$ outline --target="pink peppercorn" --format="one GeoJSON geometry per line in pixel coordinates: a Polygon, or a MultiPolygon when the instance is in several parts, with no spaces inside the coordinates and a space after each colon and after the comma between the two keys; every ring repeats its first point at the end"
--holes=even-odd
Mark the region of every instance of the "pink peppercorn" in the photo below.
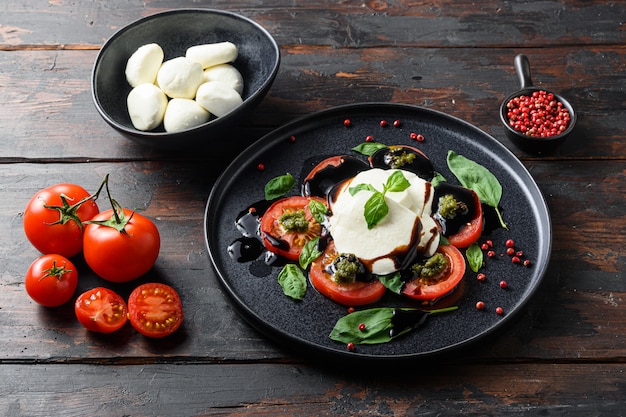
{"type": "Polygon", "coordinates": [[[515,130],[528,136],[537,137],[549,137],[559,135],[565,131],[570,121],[570,116],[569,112],[562,102],[558,101],[553,94],[542,90],[538,90],[529,95],[521,95],[510,100],[507,104],[507,117],[509,122],[509,126],[515,130]]]}

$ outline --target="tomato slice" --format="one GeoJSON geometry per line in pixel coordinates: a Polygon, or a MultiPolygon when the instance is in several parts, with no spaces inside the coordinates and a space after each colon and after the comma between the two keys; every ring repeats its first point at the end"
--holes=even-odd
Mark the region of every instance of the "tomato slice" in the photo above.
{"type": "Polygon", "coordinates": [[[327,268],[338,255],[335,249],[334,243],[331,241],[327,246],[326,250],[319,258],[312,262],[309,275],[311,283],[315,289],[328,298],[340,304],[347,306],[359,306],[373,303],[382,297],[386,290],[385,286],[378,280],[366,282],[362,281],[356,281],[352,283],[346,283],[340,284],[332,280],[331,275],[327,272],[327,268]]]}
{"type": "Polygon", "coordinates": [[[183,312],[181,300],[177,292],[171,287],[165,284],[159,283],[147,283],[139,286],[131,293],[128,301],[129,317],[131,324],[137,331],[145,336],[156,338],[164,337],[170,335],[178,329],[182,323],[183,319],[183,312]]]}
{"type": "Polygon", "coordinates": [[[402,292],[409,297],[417,300],[428,301],[433,301],[445,296],[452,292],[463,278],[466,269],[465,260],[461,252],[455,247],[451,245],[440,245],[437,251],[443,254],[449,260],[449,266],[443,274],[436,280],[431,283],[423,282],[418,278],[406,283],[402,292]]]}
{"type": "Polygon", "coordinates": [[[273,203],[263,215],[260,224],[261,236],[264,244],[268,250],[286,258],[294,261],[298,260],[303,247],[309,241],[322,234],[322,225],[314,219],[309,206],[310,200],[315,200],[325,205],[325,201],[321,198],[313,197],[292,196],[284,198],[273,203]],[[305,219],[308,223],[306,230],[298,231],[286,229],[280,220],[283,215],[289,215],[297,212],[303,210],[305,219]]]}
{"type": "Polygon", "coordinates": [[[433,209],[435,212],[435,220],[442,226],[443,232],[449,243],[458,248],[466,248],[479,239],[483,230],[483,214],[481,202],[476,192],[470,189],[461,186],[445,183],[440,183],[435,189],[435,195],[433,201],[433,209]],[[439,211],[439,198],[446,195],[450,195],[458,201],[465,204],[467,208],[465,212],[450,219],[443,218],[439,211]]]}
{"type": "Polygon", "coordinates": [[[111,333],[121,328],[127,321],[127,305],[122,297],[113,291],[103,287],[98,287],[85,292],[78,297],[75,303],[75,313],[80,323],[86,328],[91,331],[103,333],[111,333]]]}

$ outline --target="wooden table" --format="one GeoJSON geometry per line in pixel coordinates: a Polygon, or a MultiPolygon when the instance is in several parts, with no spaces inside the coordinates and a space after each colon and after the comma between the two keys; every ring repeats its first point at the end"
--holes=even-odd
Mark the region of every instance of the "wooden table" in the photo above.
{"type": "MultiPolygon", "coordinates": [[[[77,1],[5,0],[0,21],[0,253],[0,414],[7,416],[96,415],[100,416],[291,415],[582,415],[623,416],[626,387],[626,212],[624,203],[626,162],[626,4],[615,1],[441,1],[437,2],[383,1],[352,2],[231,0],[77,1]],[[232,11],[254,19],[269,30],[282,48],[282,66],[269,94],[246,123],[232,132],[233,138],[250,142],[294,118],[341,104],[376,101],[414,104],[452,114],[477,126],[511,149],[524,163],[542,190],[551,212],[554,232],[553,251],[543,290],[520,319],[494,339],[440,362],[382,370],[329,368],[269,341],[244,322],[231,306],[210,265],[203,237],[203,211],[213,183],[234,155],[215,155],[211,147],[189,154],[171,154],[137,145],[119,136],[98,116],[91,99],[90,72],[99,48],[117,29],[143,16],[175,7],[208,7],[232,11]],[[24,237],[21,218],[28,199],[39,189],[58,182],[76,182],[93,191],[106,173],[123,204],[140,209],[155,221],[163,237],[160,256],[148,279],[168,282],[180,291],[187,316],[178,336],[162,340],[145,339],[128,326],[113,337],[87,333],[75,319],[71,303],[51,310],[37,306],[25,293],[23,279],[27,267],[39,254],[24,237]],[[546,86],[570,99],[580,118],[573,137],[555,153],[538,157],[519,151],[506,139],[497,114],[501,100],[518,87],[512,60],[520,52],[530,57],[535,85],[546,86]]],[[[88,271],[82,274],[78,292],[104,282],[88,271]]],[[[88,269],[79,256],[80,270],[88,269]]]]}

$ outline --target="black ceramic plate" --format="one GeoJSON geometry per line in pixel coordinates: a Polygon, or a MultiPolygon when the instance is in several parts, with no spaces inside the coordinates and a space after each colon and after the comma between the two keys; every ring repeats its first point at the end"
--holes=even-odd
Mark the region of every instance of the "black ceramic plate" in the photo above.
{"type": "MultiPolygon", "coordinates": [[[[551,246],[551,225],[545,201],[535,182],[522,164],[510,151],[489,135],[463,121],[442,113],[414,106],[382,103],[364,103],[333,108],[297,120],[268,134],[238,156],[216,183],[208,201],[205,217],[205,234],[209,253],[218,277],[240,313],[254,327],[269,337],[297,351],[331,359],[370,361],[400,361],[420,359],[464,348],[506,326],[518,312],[524,308],[542,280],[548,263],[551,246]],[[274,177],[290,172],[299,182],[314,165],[328,156],[344,154],[358,155],[351,149],[371,135],[377,141],[390,145],[401,144],[413,145],[424,151],[432,160],[436,169],[451,182],[458,183],[447,168],[446,156],[449,149],[479,163],[496,175],[504,190],[500,205],[508,230],[487,225],[489,230],[482,240],[492,239],[497,256],[493,259],[485,257],[486,265],[482,271],[487,275],[487,281],[479,282],[469,268],[464,280],[457,290],[439,304],[459,306],[458,310],[441,315],[431,316],[426,325],[389,343],[376,345],[358,345],[355,352],[348,352],[345,345],[331,340],[329,334],[338,319],[347,314],[347,309],[325,298],[309,285],[304,301],[296,302],[284,295],[277,281],[278,267],[266,266],[262,258],[252,262],[240,263],[232,259],[227,250],[228,246],[241,236],[234,223],[238,213],[264,198],[264,185],[274,177]],[[509,256],[504,254],[506,239],[513,239],[517,246],[532,263],[530,267],[512,263],[509,256]],[[409,136],[412,132],[424,135],[425,141],[417,142],[409,136]],[[475,306],[477,301],[483,301],[487,308],[480,312],[475,306]],[[509,288],[501,289],[499,283],[504,278],[509,288]],[[504,315],[494,313],[497,306],[504,308],[504,315]],[[344,126],[345,118],[351,121],[351,127],[344,126]],[[381,119],[389,122],[386,127],[380,126],[381,119]],[[399,128],[392,125],[397,119],[400,123],[399,128]],[[260,163],[266,168],[262,171],[257,168],[260,163]]],[[[389,292],[376,306],[419,306],[389,292]]],[[[299,193],[297,186],[291,194],[299,193]]]]}

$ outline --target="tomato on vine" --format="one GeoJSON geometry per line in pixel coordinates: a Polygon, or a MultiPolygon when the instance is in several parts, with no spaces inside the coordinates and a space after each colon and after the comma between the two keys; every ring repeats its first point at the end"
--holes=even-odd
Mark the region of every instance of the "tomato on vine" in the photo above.
{"type": "Polygon", "coordinates": [[[55,254],[47,254],[38,258],[31,264],[26,273],[25,280],[25,288],[27,293],[34,301],[43,306],[50,307],[56,307],[64,304],[70,300],[76,290],[78,279],[78,273],[76,268],[73,263],[63,256],[55,254]]]}
{"type": "Polygon", "coordinates": [[[95,200],[97,193],[93,197],[83,188],[75,184],[61,183],[44,188],[32,196],[25,209],[23,217],[23,226],[27,238],[35,248],[44,254],[57,254],[67,257],[71,257],[81,252],[83,245],[84,222],[90,219],[100,212],[95,200]]]}
{"type": "Polygon", "coordinates": [[[112,205],[111,209],[103,211],[90,220],[85,228],[83,249],[85,260],[94,272],[101,277],[112,282],[128,282],[141,276],[150,270],[156,261],[160,250],[160,234],[155,224],[148,218],[126,208],[121,207],[118,202],[110,197],[107,178],[105,178],[106,190],[112,205]]]}

